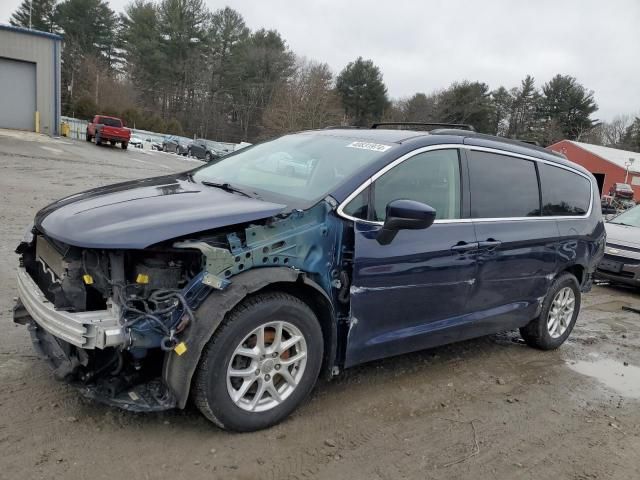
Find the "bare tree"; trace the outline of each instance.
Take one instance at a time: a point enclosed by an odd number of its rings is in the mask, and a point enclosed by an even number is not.
[[[626,133],[633,120],[633,117],[629,115],[618,115],[610,122],[604,122],[602,125],[602,129],[603,143],[605,146],[618,147],[622,145]]]
[[[270,135],[307,129],[321,128],[333,124],[339,124],[341,120],[341,108],[340,101],[333,84],[333,75],[327,64],[307,61],[298,57],[293,75],[277,87],[272,100],[265,110],[263,117],[264,133]]]

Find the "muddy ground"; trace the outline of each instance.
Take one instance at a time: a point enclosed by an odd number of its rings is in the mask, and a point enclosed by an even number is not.
[[[620,310],[622,305],[640,306],[640,296],[633,290],[599,286],[586,296],[578,324],[568,343],[555,352],[540,352],[524,346],[513,332],[389,359],[354,368],[332,382],[320,382],[310,400],[284,423],[267,431],[238,435],[217,430],[194,409],[156,414],[132,414],[83,400],[74,390],[53,380],[47,365],[34,355],[26,329],[12,324],[11,316],[16,258],[13,251],[35,211],[54,199],[89,187],[190,168],[198,163],[158,152],[127,150],[0,131],[0,384],[0,479],[112,479],[117,478],[220,479],[391,479],[410,478],[433,479],[471,478],[494,479],[627,479],[640,478],[640,315]]]

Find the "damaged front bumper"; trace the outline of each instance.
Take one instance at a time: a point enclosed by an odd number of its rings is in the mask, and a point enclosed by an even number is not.
[[[28,326],[34,347],[41,357],[49,362],[57,379],[66,382],[79,390],[83,396],[108,405],[136,412],[160,411],[175,408],[176,400],[174,396],[159,378],[147,379],[143,381],[133,381],[125,376],[102,376],[98,379],[90,376],[101,372],[94,371],[84,376],[74,374],[87,363],[87,349],[98,353],[109,347],[118,347],[126,343],[124,328],[120,326],[119,313],[115,308],[97,311],[72,313],[56,310],[23,267],[18,270],[18,282],[19,300],[14,308],[14,321]],[[113,365],[108,364],[101,368],[114,369]]]
[[[24,267],[18,267],[17,281],[19,297],[24,307],[36,323],[47,332],[77,347],[85,349],[103,349],[107,347],[118,346],[126,343],[126,333],[120,322],[120,316],[116,306],[111,305],[105,310],[80,312],[69,312],[56,310],[27,272]]]

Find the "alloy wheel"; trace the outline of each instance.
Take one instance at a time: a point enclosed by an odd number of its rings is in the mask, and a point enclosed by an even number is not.
[[[575,295],[572,288],[568,287],[564,287],[557,292],[551,304],[547,320],[547,328],[549,333],[552,338],[557,338],[563,335],[569,326],[571,322],[575,308]]]
[[[301,331],[291,323],[283,321],[275,321],[259,326],[243,339],[233,352],[227,370],[227,390],[233,402],[241,409],[251,412],[263,412],[274,408],[281,404],[293,393],[303,376],[307,361],[307,343]]]

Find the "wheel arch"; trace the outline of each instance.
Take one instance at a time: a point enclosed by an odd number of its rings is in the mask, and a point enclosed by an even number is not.
[[[176,407],[185,408],[191,388],[191,382],[198,365],[204,347],[229,312],[247,297],[266,291],[283,291],[291,294],[306,302],[318,317],[324,336],[328,333],[331,337],[323,339],[326,351],[322,369],[331,369],[335,358],[336,346],[336,323],[334,319],[332,302],[326,292],[303,272],[284,267],[271,267],[249,270],[233,277],[231,285],[223,291],[212,291],[196,313],[196,322],[188,327],[182,339],[187,345],[187,350],[182,356],[172,352],[166,353],[163,368],[163,380],[176,399]]]
[[[569,273],[573,275],[576,279],[580,288],[583,289],[586,278],[586,269],[584,265],[578,264],[572,264],[574,265],[567,266],[556,275],[556,278],[565,273]]]
[[[316,316],[322,330],[323,338],[323,360],[321,372],[330,377],[336,360],[337,344],[337,325],[332,303],[324,291],[313,281],[313,285],[304,281],[297,281],[295,282],[278,282],[267,285],[262,289],[254,293],[253,295],[265,292],[275,291],[287,293],[299,299],[309,306]]]

